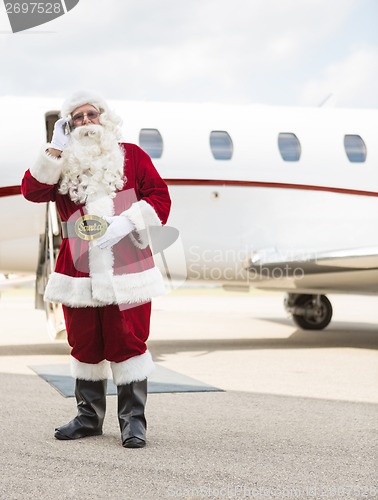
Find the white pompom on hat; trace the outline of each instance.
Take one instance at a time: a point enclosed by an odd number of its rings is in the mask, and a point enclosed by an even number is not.
[[[99,96],[95,92],[81,90],[74,93],[67,99],[63,102],[61,110],[61,116],[65,117],[71,114],[74,110],[83,105],[88,104],[93,106],[100,111],[108,112],[108,107],[105,101]]]

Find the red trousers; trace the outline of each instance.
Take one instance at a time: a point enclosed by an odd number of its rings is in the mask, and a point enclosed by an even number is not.
[[[146,352],[146,344],[149,334],[151,310],[151,302],[122,310],[116,305],[99,307],[71,308],[63,305],[63,309],[66,325],[68,342],[72,349],[71,355],[82,363],[98,364],[105,359],[111,362],[118,363]]]

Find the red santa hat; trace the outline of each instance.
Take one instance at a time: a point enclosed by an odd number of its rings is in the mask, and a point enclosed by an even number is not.
[[[67,99],[63,102],[61,110],[61,116],[64,117],[70,115],[74,110],[83,105],[88,104],[92,105],[98,110],[104,112],[108,112],[108,107],[106,103],[102,98],[92,91],[87,91],[81,90],[74,93]]]

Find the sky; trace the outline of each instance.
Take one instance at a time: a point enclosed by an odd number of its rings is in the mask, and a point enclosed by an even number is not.
[[[192,102],[251,103],[297,106],[325,106],[378,108],[378,29],[378,0],[80,0],[77,6],[66,14],[48,23],[20,33],[12,33],[3,1],[0,5],[0,95],[55,96],[64,98],[76,89],[93,89],[108,99],[121,99],[134,101],[187,101]]]

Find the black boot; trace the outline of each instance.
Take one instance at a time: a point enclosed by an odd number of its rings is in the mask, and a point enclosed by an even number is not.
[[[67,424],[55,429],[55,437],[60,440],[70,440],[82,438],[88,436],[102,435],[102,428],[105,415],[106,403],[106,396],[107,380],[91,381],[76,379],[75,394],[77,402],[78,415]]]
[[[144,412],[147,396],[147,378],[142,381],[134,382],[129,384],[117,386],[118,398],[118,418],[121,432],[123,448],[140,448],[145,446],[146,442],[146,421]]]

